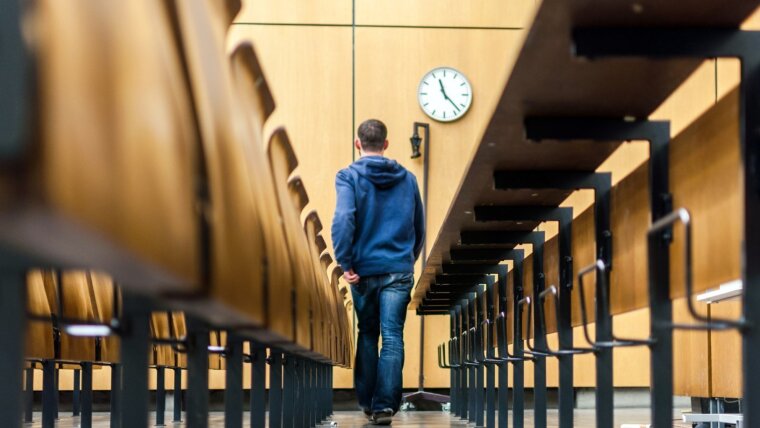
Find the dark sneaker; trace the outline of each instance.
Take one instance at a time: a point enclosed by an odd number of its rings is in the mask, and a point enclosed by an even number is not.
[[[381,411],[373,412],[371,420],[372,424],[377,425],[391,425],[392,422],[393,412],[391,409],[385,409]]]
[[[362,410],[365,415],[370,422],[372,422],[372,414],[371,410],[366,408],[362,408]]]

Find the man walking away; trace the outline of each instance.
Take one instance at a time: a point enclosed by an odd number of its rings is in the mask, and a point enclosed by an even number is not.
[[[359,126],[355,145],[361,154],[360,159],[336,174],[337,205],[332,226],[332,237],[336,259],[344,271],[344,277],[351,285],[354,307],[358,320],[359,333],[354,371],[354,382],[359,404],[372,423],[380,425],[389,425],[401,405],[402,385],[402,371],[404,359],[403,329],[413,283],[414,264],[424,244],[425,228],[423,210],[416,177],[395,161],[383,156],[388,146],[386,126],[379,120],[369,119]],[[382,348],[378,357],[378,339],[382,334]]]

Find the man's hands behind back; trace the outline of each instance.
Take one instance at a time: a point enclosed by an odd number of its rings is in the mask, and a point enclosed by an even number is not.
[[[348,270],[350,271],[344,272],[343,276],[346,281],[351,284],[355,284],[359,282],[360,280],[360,276],[353,271],[353,269]]]

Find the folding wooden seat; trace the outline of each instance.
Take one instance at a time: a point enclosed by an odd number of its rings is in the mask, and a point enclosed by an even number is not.
[[[190,291],[199,283],[200,245],[196,196],[197,157],[193,119],[169,19],[163,3],[146,0],[123,2],[63,2],[44,0],[34,2],[30,21],[39,90],[37,126],[39,138],[29,144],[28,150],[0,173],[0,244],[33,256],[51,266],[92,266],[116,275],[121,284],[147,292]]]
[[[328,280],[327,273],[320,261],[319,250],[318,252],[316,241],[317,236],[322,229],[322,225],[316,211],[311,211],[306,216],[304,224],[304,229],[306,234],[315,276],[314,291],[312,304],[312,308],[314,312],[314,328],[316,336],[315,342],[319,343],[318,351],[323,355],[331,357],[330,348],[331,350],[330,340],[332,327],[330,319],[334,313],[330,311],[328,296]],[[303,184],[299,187],[303,188]]]
[[[170,345],[155,343],[151,347],[149,366],[156,367],[162,366],[167,367],[173,367],[175,363],[174,352]],[[172,340],[169,316],[167,312],[152,312],[150,323],[151,337],[157,339]]]
[[[326,300],[325,304],[328,316],[327,321],[330,327],[330,349],[330,359],[336,363],[339,359],[339,338],[340,326],[339,303],[337,289],[332,286],[332,278],[328,276],[330,271],[329,269],[333,262],[333,259],[329,252],[323,251],[320,256],[321,269],[326,278]],[[322,239],[321,235],[317,235],[317,240]]]
[[[259,166],[263,163],[261,150],[255,150],[250,141],[256,137],[240,106],[231,77],[230,65],[224,49],[227,23],[225,10],[212,2],[199,0],[172,2],[188,72],[199,128],[209,189],[208,219],[211,237],[211,276],[208,297],[196,310],[202,312],[209,321],[218,325],[228,325],[262,327],[266,325],[264,284],[267,280],[265,266],[268,266],[266,240],[264,234],[262,212],[273,208],[260,203],[266,196],[256,194],[272,192],[260,178],[266,170]]]
[[[295,340],[294,325],[294,312],[288,308],[293,308],[293,295],[294,279],[290,254],[285,237],[283,216],[275,190],[269,163],[261,157],[265,149],[262,141],[263,125],[274,109],[274,102],[251,44],[245,43],[236,47],[231,55],[231,66],[240,102],[239,106],[252,130],[251,135],[243,141],[247,149],[252,151],[250,162],[252,166],[251,178],[257,190],[253,195],[259,206],[267,208],[261,211],[262,239],[266,247],[267,275],[267,303],[266,329],[284,338]]]
[[[33,270],[27,273],[27,309],[34,319],[27,324],[25,351],[25,357],[29,359],[40,360],[49,360],[55,358],[55,354],[53,330],[50,306],[46,293],[44,281],[44,272],[40,270]]]
[[[287,135],[284,129],[280,128],[274,132],[269,141],[268,154],[283,220],[283,224],[288,248],[294,265],[294,277],[296,289],[296,342],[307,349],[312,349],[310,301],[316,282],[312,261],[309,252],[309,245],[299,219],[297,209],[291,201],[287,186],[288,178],[298,164]]]
[[[95,320],[89,284],[86,271],[73,270],[56,272],[47,271],[43,278],[46,291],[52,310],[52,315],[61,325],[59,354],[55,359],[70,363],[86,361],[96,361],[96,339],[91,337],[75,337],[66,333],[64,325],[69,324],[91,322]]]
[[[93,306],[94,321],[101,323],[105,325],[110,325],[111,321],[119,318],[120,295],[116,286],[112,279],[109,275],[99,272],[89,270],[86,274],[92,302]],[[100,338],[98,362],[118,363],[120,354],[119,349],[120,340],[114,335]]]
[[[348,320],[346,304],[349,302],[346,297],[345,288],[339,289],[340,283],[340,279],[343,275],[343,271],[340,266],[336,263],[331,270],[331,280],[332,288],[338,290],[340,296],[337,314],[339,322],[339,333],[338,333],[340,361],[343,367],[351,367],[352,353],[353,355],[352,344],[352,331],[351,326]]]

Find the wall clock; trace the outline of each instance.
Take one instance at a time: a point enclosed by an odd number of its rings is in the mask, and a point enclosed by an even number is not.
[[[442,122],[452,122],[464,116],[471,106],[473,97],[471,84],[461,72],[451,67],[437,67],[426,73],[419,84],[417,97],[421,108],[432,119]]]

